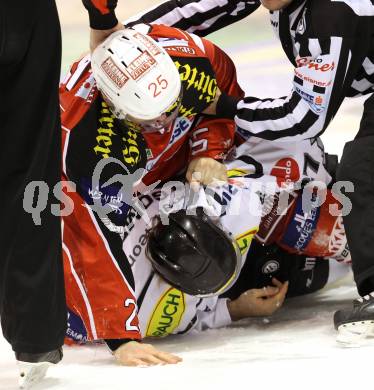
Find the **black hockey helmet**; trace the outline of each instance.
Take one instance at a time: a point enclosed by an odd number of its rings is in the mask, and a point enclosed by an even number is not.
[[[168,215],[169,225],[164,225],[159,217],[155,217],[155,222],[149,234],[146,253],[153,266],[154,270],[166,281],[174,287],[190,295],[203,297],[221,294],[229,289],[238,277],[242,264],[242,260],[239,248],[236,242],[210,220],[200,207],[195,215],[186,215],[186,211],[182,210]]]

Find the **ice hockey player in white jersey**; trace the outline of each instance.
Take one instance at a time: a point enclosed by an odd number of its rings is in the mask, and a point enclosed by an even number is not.
[[[286,295],[289,297],[302,295],[317,291],[329,283],[346,275],[350,269],[348,264],[326,259],[288,252],[276,244],[264,246],[254,239],[257,228],[250,229],[241,235],[233,234],[245,257],[242,261],[241,274],[221,291],[219,296],[211,294],[204,295],[201,280],[207,279],[211,282],[217,274],[201,260],[200,268],[205,270],[197,280],[191,275],[195,274],[185,265],[194,262],[206,245],[218,245],[204,235],[201,229],[193,229],[186,233],[179,219],[194,217],[185,216],[182,210],[182,216],[172,218],[168,225],[164,225],[159,218],[157,226],[148,226],[134,215],[134,226],[124,241],[124,250],[131,263],[136,285],[139,314],[139,324],[143,337],[162,337],[171,334],[181,334],[229,325],[233,321],[249,317],[269,316],[281,307]],[[157,215],[159,211],[158,200],[163,197],[161,190],[155,190],[147,199],[149,215]],[[192,240],[191,247],[200,249],[191,252],[185,247],[188,240]],[[184,259],[182,268],[176,271],[172,267],[180,267],[179,257]]]
[[[149,251],[145,252],[150,228],[153,233],[154,227],[148,225],[134,212],[129,214],[128,224],[130,229],[124,240],[124,250],[131,264],[136,282],[140,326],[143,336],[163,336],[220,327],[230,324],[232,320],[255,316],[270,315],[281,306],[288,290],[288,296],[300,295],[316,291],[348,273],[350,256],[344,232],[341,215],[331,215],[329,211],[332,204],[340,205],[337,195],[328,190],[326,186],[331,186],[334,169],[330,169],[332,176],[327,170],[327,160],[333,160],[324,153],[323,145],[319,139],[311,140],[296,144],[272,143],[254,138],[237,149],[236,158],[226,164],[228,171],[228,184],[218,188],[205,190],[201,189],[191,205],[183,186],[179,183],[180,196],[178,197],[177,182],[167,183],[160,189],[143,196],[141,200],[145,206],[149,217],[161,214],[160,222],[167,222],[168,212],[186,208],[190,211],[199,206],[214,220],[219,219],[222,228],[228,232],[238,245],[245,261],[239,277],[227,292],[220,292],[220,296],[201,296],[196,288],[186,292],[191,281],[179,274],[171,283],[167,283],[166,270],[163,266],[155,273],[155,260]],[[294,190],[296,184],[312,186],[318,182],[325,185],[325,201],[311,197],[311,209],[303,212],[303,192]],[[178,237],[178,225],[169,228],[164,226],[152,242],[161,244],[163,237]],[[274,212],[279,209],[282,190],[289,195],[281,213]],[[174,256],[170,256],[171,263],[181,256],[179,245],[174,245]],[[164,256],[173,252],[173,245],[168,245],[162,249]],[[325,258],[333,258],[328,262]]]

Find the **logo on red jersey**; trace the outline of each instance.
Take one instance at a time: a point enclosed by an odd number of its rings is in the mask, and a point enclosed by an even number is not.
[[[86,80],[80,87],[76,93],[75,96],[79,97],[85,100],[88,104],[92,103],[95,97],[97,91],[96,84],[94,78],[92,74],[90,74],[88,78]]]
[[[296,181],[300,179],[300,170],[298,164],[294,159],[290,158],[284,158],[279,160],[276,164],[271,171],[271,175],[275,176],[278,184],[281,188],[284,184],[288,184]]]
[[[185,85],[185,94],[190,88],[198,92],[198,99],[209,103],[214,99],[217,91],[217,81],[214,72],[210,73],[209,69],[191,66],[191,63],[183,63],[181,58],[180,61],[173,61],[180,75],[182,83]]]
[[[178,52],[184,54],[195,55],[196,53],[195,49],[188,46],[170,46],[165,48],[166,51]]]

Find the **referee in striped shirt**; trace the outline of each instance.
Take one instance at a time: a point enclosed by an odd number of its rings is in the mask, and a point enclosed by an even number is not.
[[[264,99],[248,96],[240,100],[221,94],[209,111],[221,117],[234,118],[237,125],[237,131],[246,138],[254,136],[269,140],[290,140],[313,139],[324,132],[345,98],[363,95],[369,96],[365,103],[363,115],[359,130],[354,140],[346,144],[337,174],[338,180],[353,182],[354,191],[346,193],[352,204],[352,210],[344,219],[350,249],[352,254],[354,275],[359,293],[362,297],[349,309],[337,312],[334,319],[336,327],[347,326],[361,322],[374,321],[374,128],[374,36],[374,0],[194,0],[170,0],[129,20],[128,23],[161,23],[187,30],[201,36],[208,34],[248,16],[262,4],[270,10],[271,24],[280,41],[286,55],[294,66],[293,87],[288,96]]]

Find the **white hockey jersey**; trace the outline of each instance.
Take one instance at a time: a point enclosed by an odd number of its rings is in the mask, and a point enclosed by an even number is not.
[[[184,184],[174,182],[165,184],[162,188],[141,196],[141,200],[146,209],[149,221],[156,215],[166,218],[168,213],[187,208],[191,213],[194,208],[201,206],[209,216],[220,219],[221,226],[237,240],[244,260],[246,258],[251,242],[258,230],[264,211],[263,193],[285,190],[284,184],[299,182],[314,178],[326,183],[332,179],[323,166],[324,152],[321,141],[307,141],[289,144],[265,141],[254,138],[238,148],[235,159],[227,163],[229,183],[219,188],[201,189],[193,198],[187,197]],[[135,292],[138,304],[139,326],[143,337],[160,337],[172,334],[182,334],[193,330],[198,331],[208,328],[216,328],[228,325],[231,321],[225,298],[211,297],[202,299],[185,294],[169,285],[156,274],[145,254],[148,224],[135,213],[130,212],[128,222],[130,230],[124,240],[123,249],[131,265],[136,287]],[[179,194],[170,190],[179,186]]]
[[[143,337],[158,337],[170,334],[180,334],[192,330],[199,331],[209,328],[216,328],[224,326],[230,323],[231,319],[227,308],[226,299],[215,297],[199,298],[185,294],[171,286],[154,272],[150,263],[145,254],[145,248],[147,241],[147,231],[152,223],[148,224],[136,214],[130,214],[133,218],[128,220],[130,230],[124,240],[123,249],[131,265],[135,281],[135,292],[138,304],[139,326]],[[253,209],[257,210],[261,208],[260,198],[243,188],[238,187],[236,191],[232,191],[231,198],[225,210],[225,214],[221,216],[220,223],[224,230],[234,237],[239,245],[243,260],[245,259],[252,240],[258,229],[260,214],[258,213],[252,215],[245,209],[250,196]],[[143,197],[142,201],[147,210],[148,222],[154,215],[164,214],[164,218],[167,218],[166,208],[168,213],[183,208],[187,208],[188,212],[193,213],[195,208],[202,207],[208,215],[219,217],[222,211],[217,209],[214,197],[223,198],[224,191],[234,186],[229,185],[205,192],[202,188],[195,194],[191,204],[186,204],[187,197],[184,193],[178,198],[179,202],[174,201],[172,207],[166,207],[171,199],[175,200],[175,193],[169,191],[171,185],[167,184],[161,189],[157,189]],[[244,213],[248,218],[237,218]],[[253,179],[243,179],[244,182]]]

